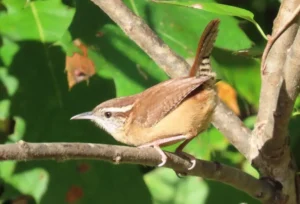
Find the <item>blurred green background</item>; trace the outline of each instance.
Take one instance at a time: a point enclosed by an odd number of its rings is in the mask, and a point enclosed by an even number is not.
[[[2,0],[0,6],[0,142],[11,143],[21,139],[30,142],[83,142],[117,144],[113,138],[88,121],[70,121],[70,116],[93,109],[100,102],[118,96],[124,96],[137,93],[169,77],[137,46],[131,41],[109,17],[90,1],[74,0]],[[50,204],[57,203],[128,203],[185,204],[238,203],[256,203],[258,202],[242,192],[224,184],[195,177],[178,178],[172,170],[163,168],[150,168],[137,165],[115,165],[99,161],[74,161],[58,162],[52,161],[18,162],[9,161],[0,163],[0,199],[2,203],[13,203],[17,202]],[[219,86],[222,97],[239,115],[248,127],[253,128],[258,104],[260,84],[260,57],[266,42],[254,24],[246,20],[251,16],[245,11],[241,11],[240,19],[229,15],[230,10],[225,9],[223,16],[215,10],[217,4],[212,4],[212,11],[192,9],[188,6],[201,1],[176,1],[175,3],[185,3],[185,6],[155,3],[147,0],[123,0],[134,13],[143,18],[154,31],[175,51],[186,59],[193,59],[199,38],[207,23],[214,18],[221,19],[220,30],[212,56],[213,67],[222,81]],[[203,159],[222,162],[239,168],[257,177],[258,174],[244,158],[215,128],[211,127],[197,138],[187,147],[186,151]],[[254,13],[255,19],[265,33],[271,33],[272,24],[281,3],[277,0],[263,0],[245,1],[235,0],[205,1],[201,3],[220,3],[246,9]],[[297,126],[299,101],[297,102],[290,126],[293,148],[297,145],[296,137],[300,130]],[[83,81],[70,88],[70,80],[79,81],[94,73],[87,82]],[[80,39],[88,53],[74,45],[73,39]],[[71,57],[77,51],[84,59],[77,61]],[[76,64],[70,67],[66,66],[66,58]],[[164,149],[171,151],[175,150],[175,145]],[[90,60],[91,64],[87,65],[84,60]],[[70,74],[69,84],[67,78]]]

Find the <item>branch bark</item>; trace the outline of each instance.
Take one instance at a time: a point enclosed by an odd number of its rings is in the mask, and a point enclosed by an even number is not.
[[[238,116],[235,115],[224,103],[219,100],[218,104],[213,115],[213,118],[212,123],[230,142],[232,144],[239,150],[239,152],[243,154],[246,158],[247,159],[251,158],[251,148],[249,139],[250,139],[251,132],[243,123]]]
[[[258,117],[251,141],[256,147],[252,149],[251,160],[261,173],[262,175],[270,177],[282,183],[283,187],[283,194],[289,198],[287,203],[296,203],[297,199],[296,186],[295,181],[297,168],[292,158],[289,147],[288,126],[289,121],[295,100],[299,92],[300,74],[300,65],[299,60],[300,54],[299,45],[300,41],[299,22],[299,14],[281,36],[279,37],[270,50],[266,59],[262,74],[262,84],[259,108]],[[273,32],[274,37],[285,26],[295,10],[300,4],[300,0],[283,1],[276,19],[274,23]]]
[[[0,160],[13,160],[22,161],[37,160],[52,159],[60,161],[80,159],[99,160],[109,161],[116,164],[127,163],[131,163],[153,166],[157,166],[161,161],[161,156],[155,149],[151,148],[139,149],[139,148],[123,146],[86,143],[29,143],[22,141],[15,144],[10,144],[0,145]],[[168,159],[165,166],[183,174],[203,177],[209,179],[223,182],[245,192],[261,201],[265,202],[267,201],[271,203],[275,192],[272,186],[263,180],[259,180],[235,168],[225,165],[219,163],[201,160],[197,160],[195,168],[191,170],[187,170],[190,165],[189,161],[171,153],[166,152]]]

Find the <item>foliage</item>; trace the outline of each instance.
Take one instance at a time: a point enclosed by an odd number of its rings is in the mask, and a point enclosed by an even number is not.
[[[3,143],[15,142],[21,139],[32,142],[83,142],[117,144],[112,138],[89,122],[83,121],[69,121],[70,117],[78,113],[90,110],[100,102],[118,96],[123,96],[137,93],[167,78],[166,74],[97,7],[91,1],[59,0],[2,0],[0,16],[0,32],[2,44],[0,48],[0,138]],[[16,199],[23,195],[27,195],[38,203],[137,203],[188,203],[221,203],[227,194],[228,203],[255,203],[256,201],[238,190],[220,183],[192,177],[177,178],[171,170],[161,168],[153,170],[134,165],[122,165],[118,166],[98,161],[71,161],[65,162],[40,161],[36,162],[0,162],[0,176],[4,190],[1,200]],[[193,58],[199,37],[205,26],[211,20],[218,17],[221,21],[220,30],[212,57],[213,67],[221,79],[231,85],[237,94],[237,98],[229,99],[238,101],[241,117],[249,128],[253,126],[258,103],[260,83],[259,59],[252,56],[259,56],[265,43],[263,38],[252,23],[233,17],[229,14],[220,15],[213,7],[208,11],[173,5],[156,3],[144,0],[127,0],[124,1],[133,12],[144,19],[153,30],[175,51],[186,59]],[[259,175],[215,128],[211,128],[187,146],[186,151],[203,159],[218,161],[241,168],[255,176]],[[88,83],[82,82],[69,89],[65,67],[66,54],[70,56],[81,51],[71,41],[75,39],[80,39],[85,45],[88,51],[87,57],[93,62],[96,74],[89,79]],[[253,23],[258,21],[264,30],[270,31],[270,25],[273,20],[273,15],[265,20],[264,12],[272,7],[275,14],[278,7],[278,1],[262,1],[262,6],[247,2],[235,6],[250,10],[255,14],[255,21],[248,11],[241,10],[240,16],[248,16]],[[296,125],[299,118],[296,114],[291,125],[292,136],[298,132]],[[175,145],[164,149],[171,151],[175,150]],[[81,69],[79,75],[74,75],[75,79],[85,72]],[[234,2],[228,0],[221,2],[227,4]],[[217,3],[212,0],[207,0],[206,3]],[[189,1],[199,4],[199,0]],[[179,4],[185,1],[174,1]],[[76,68],[70,71],[76,73]]]

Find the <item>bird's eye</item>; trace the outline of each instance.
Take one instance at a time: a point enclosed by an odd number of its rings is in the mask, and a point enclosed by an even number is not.
[[[104,114],[106,118],[110,118],[112,115],[112,113],[110,112],[105,112]]]

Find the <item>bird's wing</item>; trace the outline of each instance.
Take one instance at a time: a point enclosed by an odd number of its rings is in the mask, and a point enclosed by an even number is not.
[[[157,123],[179,105],[192,91],[201,86],[205,82],[207,81],[212,77],[208,76],[203,76],[201,77],[193,77],[177,78],[168,80],[152,87],[143,92],[139,98],[136,102],[132,111],[132,114],[136,114],[132,117],[135,120],[130,122],[137,123],[144,127],[151,127]]]

